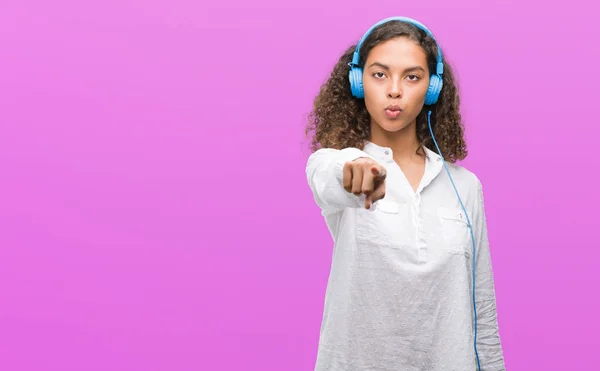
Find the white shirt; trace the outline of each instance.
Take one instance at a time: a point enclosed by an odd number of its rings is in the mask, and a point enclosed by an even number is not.
[[[320,207],[334,242],[332,264],[326,291],[315,371],[477,371],[474,345],[472,290],[472,241],[466,218],[439,155],[425,147],[427,156],[424,175],[415,193],[393,157],[392,150],[367,141],[364,151],[352,147],[341,150],[324,148],[312,153],[307,162],[306,175],[316,203]],[[497,321],[494,282],[487,234],[481,182],[473,173],[456,164],[446,163],[470,218],[476,242],[476,303],[478,324],[477,347],[482,371],[499,371],[505,369]],[[342,184],[344,163],[364,156],[370,157],[387,169],[386,195],[369,210],[364,208],[364,195],[356,196],[345,191]]]

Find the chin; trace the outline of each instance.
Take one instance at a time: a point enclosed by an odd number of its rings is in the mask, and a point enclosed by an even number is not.
[[[406,122],[399,120],[393,120],[385,119],[382,121],[378,121],[380,122],[375,125],[377,125],[383,130],[389,132],[397,132],[402,130],[409,126]]]

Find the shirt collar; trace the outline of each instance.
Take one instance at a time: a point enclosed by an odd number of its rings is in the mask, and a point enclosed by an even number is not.
[[[370,141],[365,141],[364,151],[380,160],[384,160],[393,159],[393,152],[391,148],[383,146],[378,145]],[[441,163],[441,156],[435,152],[424,146],[422,146],[425,152],[427,161],[428,163],[433,164]]]

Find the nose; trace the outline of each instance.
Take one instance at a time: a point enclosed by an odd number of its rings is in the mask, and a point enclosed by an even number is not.
[[[402,97],[402,93],[401,82],[397,79],[391,79],[391,82],[388,89],[388,97],[394,99],[400,98]]]

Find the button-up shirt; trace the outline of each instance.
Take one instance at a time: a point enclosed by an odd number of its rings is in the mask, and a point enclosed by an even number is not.
[[[482,371],[499,371],[505,368],[498,327],[493,273],[487,231],[481,182],[473,173],[458,164],[446,163],[466,210],[465,214],[438,154],[424,147],[426,157],[424,174],[415,192],[394,160],[392,150],[367,141],[363,150],[356,148],[335,149],[323,148],[311,153],[306,166],[307,180],[333,239],[332,263],[326,290],[315,371],[477,371],[474,343],[474,320],[472,283],[473,247],[468,221],[472,224],[475,246],[475,297],[477,320],[477,338],[476,345]],[[357,196],[343,189],[343,165],[360,157],[369,157],[387,169],[386,195],[369,209],[364,208],[364,195]]]

